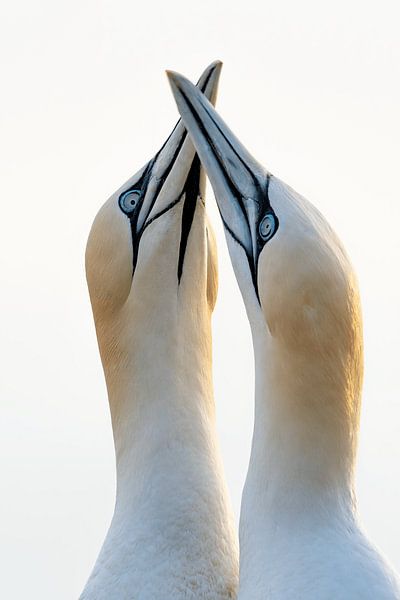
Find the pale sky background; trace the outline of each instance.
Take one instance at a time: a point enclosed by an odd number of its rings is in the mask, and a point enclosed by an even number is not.
[[[399,197],[400,121],[400,5],[398,0],[346,0],[204,1],[172,0],[157,3],[110,0],[16,0],[2,3],[0,18],[1,93],[0,132],[1,191],[0,252],[1,381],[0,464],[2,483],[0,495],[1,598],[13,599],[68,600],[77,598],[91,570],[111,518],[114,499],[114,459],[108,405],[84,274],[84,250],[91,222],[104,200],[156,152],[177,119],[177,111],[163,70],[172,67],[195,81],[205,66],[217,57],[224,61],[217,108],[258,160],[314,203],[323,212],[345,243],[360,279],[365,326],[366,369],[358,467],[359,509],[370,536],[400,571],[400,399],[399,395],[400,287]],[[249,328],[229,260],[211,189],[207,201],[217,232],[219,246],[220,292],[214,319],[214,375],[219,429],[228,482],[237,516],[250,447],[253,409],[253,360]]]

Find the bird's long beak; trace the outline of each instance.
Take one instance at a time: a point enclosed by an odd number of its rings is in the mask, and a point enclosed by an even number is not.
[[[130,218],[133,245],[134,249],[134,261],[133,270],[135,269],[140,239],[147,226],[155,220],[159,218],[184,198],[184,202],[178,271],[178,279],[180,279],[187,241],[192,223],[198,196],[204,197],[205,185],[205,177],[194,147],[183,122],[179,120],[171,134],[156,155],[117,192],[121,210]],[[200,91],[212,102],[216,101],[220,73],[222,65],[221,61],[216,61],[207,67],[201,76],[197,84]]]
[[[273,212],[269,204],[268,191],[270,175],[251,155],[231,131],[204,95],[184,77],[174,72],[168,71],[168,77],[179,111],[213,187],[224,225],[231,235],[245,249],[254,281],[256,277],[257,264],[261,243],[259,231],[260,224],[266,213]]]
[[[170,203],[179,193],[191,167],[195,152],[192,142],[187,138],[187,131],[183,121],[179,120],[168,138],[161,148],[148,164],[149,179],[146,188],[146,192],[143,196],[143,201],[138,218],[137,226],[138,230],[164,210],[168,209]],[[199,79],[196,85],[210,102],[215,103],[222,64],[220,61],[215,61],[207,67]],[[198,184],[204,188],[204,179]],[[199,191],[204,193],[204,189]]]

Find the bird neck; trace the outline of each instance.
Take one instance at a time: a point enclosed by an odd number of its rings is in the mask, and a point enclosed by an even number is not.
[[[345,510],[352,511],[354,502],[353,485],[353,473],[358,431],[361,377],[361,370],[357,353],[345,352],[337,355],[314,352],[310,353],[300,346],[294,350],[269,334],[264,327],[264,331],[253,336],[255,355],[255,421],[251,460],[246,486],[258,500],[253,509],[260,510],[265,518],[275,520],[280,517],[284,519],[294,517],[298,522],[300,514],[316,515],[319,511],[326,512],[328,505],[333,513]]]
[[[170,494],[173,488],[185,488],[195,464],[200,471],[202,463],[209,464],[207,453],[211,453],[214,446],[214,431],[215,427],[211,364],[211,335],[209,310],[205,308],[194,316],[176,311],[166,320],[153,319],[143,324],[145,331],[141,333],[138,325],[133,333],[114,326],[110,328],[118,343],[118,348],[110,353],[106,349],[115,347],[113,341],[109,339],[100,344],[108,391],[117,464],[117,508],[127,504],[135,510],[135,499],[146,498],[146,490],[156,494]]]

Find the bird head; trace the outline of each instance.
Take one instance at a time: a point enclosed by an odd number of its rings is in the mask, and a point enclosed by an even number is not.
[[[231,259],[244,300],[254,336],[262,330],[290,348],[322,350],[322,344],[327,352],[332,344],[332,336],[338,337],[345,353],[360,342],[360,326],[357,285],[351,265],[339,240],[320,212],[310,203],[257,162],[232,132],[203,94],[184,77],[174,72],[168,72],[170,83],[179,111],[211,182],[224,226]]]
[[[116,345],[127,347],[144,334],[162,337],[164,329],[169,330],[180,314],[206,306],[208,311],[213,310],[217,288],[217,269],[213,233],[206,216],[204,204],[205,180],[198,156],[181,120],[157,154],[106,201],[98,213],[91,228],[86,251],[86,271],[89,290],[102,357]],[[200,78],[198,85],[211,102],[215,102],[221,63],[217,62],[209,66]]]

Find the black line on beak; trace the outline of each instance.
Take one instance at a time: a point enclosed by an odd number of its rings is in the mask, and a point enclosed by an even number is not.
[[[182,135],[179,145],[174,154],[170,163],[167,167],[160,179],[159,184],[154,195],[154,198],[149,210],[148,214],[150,214],[164,183],[173,167],[173,166],[186,139],[187,135],[187,130],[185,129]],[[170,205],[160,213],[154,216],[151,220],[151,222],[166,212],[180,200],[183,194],[180,194],[179,198],[171,203]],[[181,121],[180,119],[176,124],[171,134],[160,150],[158,151],[153,160],[153,164],[155,163],[161,152],[168,142],[176,128]],[[207,87],[209,81],[213,73],[211,69],[203,85],[200,89],[203,94]],[[184,189],[185,190],[191,175],[197,154],[196,154],[187,178]],[[199,168],[197,184],[197,189],[199,188],[200,172]],[[194,207],[193,210],[193,214],[190,223],[190,227],[192,222],[194,213]],[[194,188],[193,182],[193,177],[190,182]],[[144,226],[143,229],[140,233],[141,236],[145,228]],[[189,230],[186,235],[189,236]],[[198,193],[198,191],[195,199],[196,200]],[[186,243],[185,248],[186,250]],[[182,263],[183,265],[183,258]]]
[[[214,143],[208,132],[202,122],[199,118],[191,102],[181,88],[180,92],[184,98],[205,139],[212,149],[214,156],[218,163],[223,177],[232,194],[236,199],[241,209],[245,221],[249,230],[249,233],[251,237],[250,227],[246,211],[243,202],[241,193],[229,176],[223,163],[220,158]],[[253,284],[258,302],[260,302],[258,289],[257,276],[257,270],[253,255],[249,255],[247,250],[241,241],[233,232],[226,222],[218,205],[222,221],[226,229],[230,235],[243,249],[247,258]],[[228,140],[226,140],[241,162],[250,173],[259,191],[261,186],[247,165],[243,161],[241,157],[237,153]],[[223,137],[226,138],[210,114],[208,113],[211,119],[215,124]]]
[[[229,146],[233,152],[252,178],[257,189],[261,187],[257,178],[253,172],[237,151],[230,141],[226,136],[224,132],[220,127],[218,123],[214,120],[213,116],[209,111],[207,106],[202,106],[207,114],[220,133],[223,138]],[[187,99],[181,90],[182,95]]]
[[[172,131],[160,149],[157,153],[154,158],[154,160],[156,160],[173,135],[176,129],[181,121],[181,119],[179,119],[176,123]],[[214,70],[210,70],[210,71],[203,85],[198,89],[200,89],[202,93],[204,93],[206,89]],[[197,82],[196,86],[198,86],[200,79]],[[187,135],[187,131],[185,128],[185,132]]]
[[[243,202],[241,193],[229,176],[212,139],[201,121],[190,100],[180,88],[180,92],[184,98],[205,139],[213,151],[214,156],[218,163],[223,177],[232,194],[236,199],[242,211],[248,227],[249,225],[245,208]]]
[[[256,296],[259,303],[260,303],[258,287],[257,276],[257,266],[255,266],[253,257],[249,255],[246,249],[243,244],[240,240],[233,232],[227,224],[221,214],[221,218],[224,226],[234,241],[239,244],[244,251],[248,262],[249,268],[251,275],[252,281],[255,291]]]
[[[156,219],[163,214],[179,201],[180,197],[159,213],[154,216],[149,222],[147,218],[154,206],[160,192],[181,150],[187,135],[185,130],[170,162],[159,179],[157,187],[154,193],[154,196],[145,218],[141,229],[137,231],[137,223],[141,208],[140,204],[137,209],[127,215],[130,221],[131,235],[132,239],[133,251],[132,278],[133,277],[137,263],[140,240],[147,226]],[[136,182],[121,194],[120,197],[128,191],[139,189],[141,192],[141,197],[144,198],[151,178],[152,170],[160,153],[159,151],[154,158],[149,163],[144,173],[138,182]]]
[[[197,198],[199,194],[201,163],[196,153],[191,166],[183,189],[180,194],[163,209],[149,220],[146,220],[151,213],[163,186],[177,159],[187,137],[187,129],[183,131],[177,147],[172,158],[162,174],[158,179],[156,188],[141,229],[137,231],[137,224],[142,204],[139,200],[138,206],[130,212],[122,209],[121,198],[131,191],[139,191],[141,200],[145,197],[152,175],[152,171],[162,151],[169,142],[181,120],[178,120],[171,133],[160,149],[148,164],[139,180],[121,193],[119,197],[119,205],[130,221],[130,225],[133,251],[132,278],[133,278],[138,258],[140,240],[146,228],[153,222],[168,211],[180,201],[184,193],[186,193],[182,216],[181,235],[178,265],[178,282],[180,282],[187,243],[195,212]],[[200,89],[204,94],[215,69],[211,69]]]
[[[178,278],[178,286],[180,283],[183,270],[183,266],[188,240],[194,217],[198,197],[200,197],[200,187],[201,163],[198,155],[196,152],[184,187],[185,199],[182,215],[181,234],[177,274]],[[213,72],[211,69],[203,85],[200,89],[204,93],[206,89]]]

